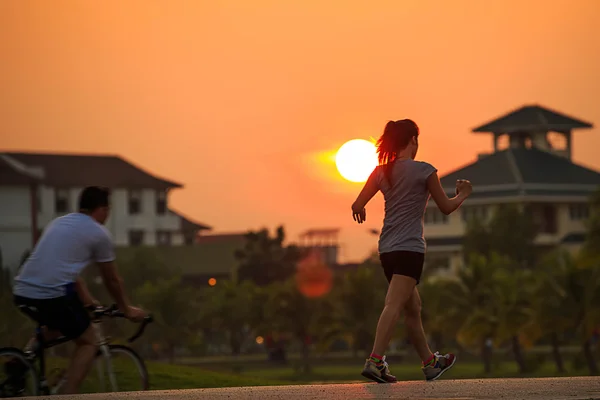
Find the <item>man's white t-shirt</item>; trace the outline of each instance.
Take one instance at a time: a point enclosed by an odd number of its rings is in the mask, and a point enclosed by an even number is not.
[[[15,281],[13,288],[13,293],[19,296],[34,299],[48,299],[64,296],[86,266],[93,262],[109,262],[115,260],[114,247],[109,231],[102,225],[86,214],[78,213],[72,213],[56,219],[47,226],[32,253],[23,266]]]

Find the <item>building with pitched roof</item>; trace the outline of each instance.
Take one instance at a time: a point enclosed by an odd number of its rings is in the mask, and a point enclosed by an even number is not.
[[[456,179],[467,179],[472,182],[474,190],[472,195],[457,212],[447,216],[438,211],[436,204],[430,201],[425,216],[425,233],[428,251],[428,264],[434,266],[440,274],[454,274],[462,263],[461,246],[468,220],[475,218],[486,221],[490,217],[496,205],[504,203],[528,204],[540,229],[536,240],[538,245],[550,247],[563,246],[576,250],[584,240],[585,226],[584,222],[588,216],[588,202],[590,195],[600,186],[600,173],[572,161],[572,135],[574,130],[591,128],[592,124],[537,105],[530,105],[518,109],[474,129],[474,133],[492,135],[493,153],[479,155],[478,159],[442,177],[441,182],[447,194],[454,197]]]
[[[196,223],[169,208],[168,195],[172,189],[182,188],[181,184],[153,175],[118,156],[70,154],[3,152],[0,156],[0,246],[4,265],[15,270],[24,252],[32,248],[43,228],[54,218],[76,210],[79,193],[84,186],[96,185],[109,187],[112,191],[111,215],[105,226],[111,231],[116,246],[144,246],[193,244],[197,232],[212,229],[207,225]]]

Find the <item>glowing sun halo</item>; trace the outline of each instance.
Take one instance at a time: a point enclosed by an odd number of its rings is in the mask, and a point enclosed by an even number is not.
[[[337,168],[340,174],[346,179],[353,182],[365,182],[378,163],[376,149],[375,145],[367,140],[359,139],[355,139],[347,142],[340,147],[336,154],[335,160]]]

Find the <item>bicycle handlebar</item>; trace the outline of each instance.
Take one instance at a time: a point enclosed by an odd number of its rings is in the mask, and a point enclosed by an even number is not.
[[[124,312],[120,311],[117,305],[114,304],[108,307],[104,306],[88,306],[87,309],[94,314],[94,317],[98,319],[103,317],[114,318],[125,318]],[[151,314],[143,319],[140,326],[137,331],[133,336],[128,339],[128,342],[131,343],[141,337],[145,329],[148,324],[153,322],[153,318]]]

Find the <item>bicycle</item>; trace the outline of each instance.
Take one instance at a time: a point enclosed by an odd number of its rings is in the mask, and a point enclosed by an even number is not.
[[[46,374],[46,365],[45,350],[72,340],[64,336],[45,342],[41,325],[35,329],[38,346],[36,352],[26,352],[14,347],[0,348],[0,357],[10,357],[11,361],[7,362],[4,367],[9,377],[0,383],[0,398],[17,397],[23,396],[26,386],[25,377],[28,372],[32,376],[31,385],[32,392],[26,396],[52,395],[57,394],[62,386],[66,382],[65,369],[60,371],[54,383],[49,384]],[[111,344],[111,338],[104,335],[102,328],[102,318],[125,318],[123,312],[119,311],[116,305],[108,307],[87,307],[92,315],[92,325],[96,334],[98,349],[94,363],[98,368],[99,385],[105,388],[104,370],[101,366],[103,360],[113,393],[119,390],[114,369],[114,361],[117,355],[124,355],[134,361],[140,381],[140,385],[132,390],[149,390],[148,373],[143,359],[131,348],[125,345]],[[153,318],[149,315],[142,322],[136,333],[128,339],[128,343],[132,343],[140,337],[149,323],[153,322]],[[39,361],[39,369],[34,368],[35,361]],[[93,375],[91,370],[88,374],[88,378]],[[102,389],[94,392],[106,392]]]

